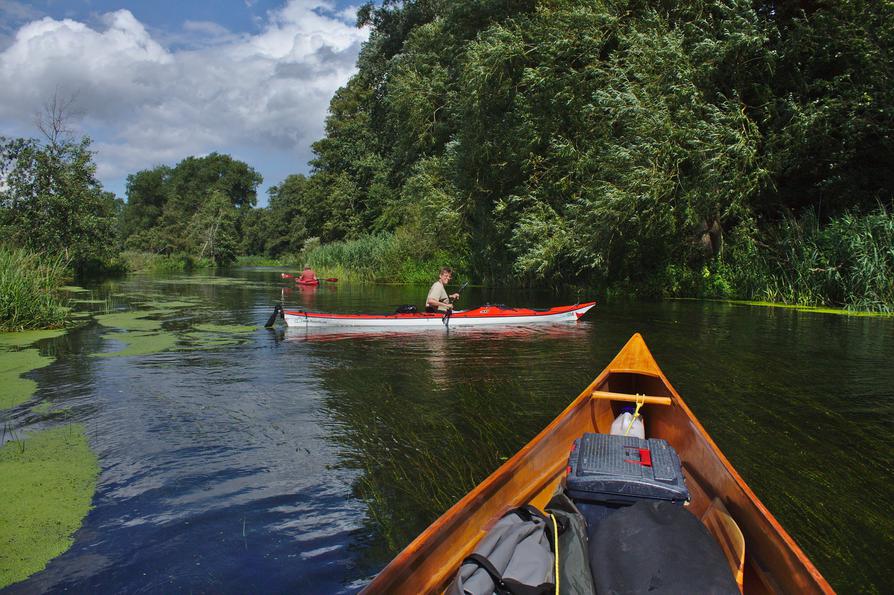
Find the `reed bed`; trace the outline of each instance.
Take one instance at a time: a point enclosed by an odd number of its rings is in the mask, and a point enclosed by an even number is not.
[[[881,206],[878,211],[865,215],[845,214],[823,224],[812,210],[798,219],[790,218],[774,229],[769,239],[771,248],[763,259],[763,267],[767,274],[767,283],[755,297],[765,300],[804,305],[819,305],[882,312],[894,312],[894,214]]]
[[[418,242],[408,234],[398,232],[394,234],[376,234],[364,235],[357,239],[310,246],[306,253],[307,262],[321,275],[332,276],[351,281],[368,282],[428,283],[436,278],[440,266],[449,265],[449,255],[442,253],[433,253],[420,247]]]
[[[69,310],[66,299],[59,290],[64,284],[69,272],[68,268],[69,262],[61,255],[57,256],[33,252],[23,249],[0,246],[0,331],[5,332],[47,328],[56,328],[64,326],[68,318]]]
[[[127,271],[135,272],[173,273],[184,272],[199,269],[212,268],[216,266],[213,260],[208,258],[201,258],[185,253],[176,253],[168,255],[148,252],[132,251],[125,251],[120,254]]]

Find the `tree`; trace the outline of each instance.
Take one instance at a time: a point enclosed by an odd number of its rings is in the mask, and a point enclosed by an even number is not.
[[[190,241],[189,252],[196,255],[200,258],[210,257],[217,265],[229,264],[235,260],[238,243],[236,225],[237,213],[228,196],[218,190],[213,192],[209,198],[205,200],[190,222],[187,231]]]
[[[76,142],[51,132],[45,145],[33,139],[0,139],[2,148],[4,183],[0,188],[0,227],[13,243],[37,251],[64,255],[78,271],[93,263],[102,262],[113,255],[116,245],[115,236],[117,212],[114,195],[103,191],[95,176],[95,167],[88,136]],[[57,132],[61,130],[57,125],[48,129]]]
[[[235,238],[241,237],[244,221],[256,203],[257,186],[262,182],[262,177],[250,166],[227,155],[213,153],[204,157],[187,157],[173,167],[161,166],[129,175],[127,189],[128,199],[123,218],[124,244],[130,248],[168,254],[182,252],[199,256],[211,249],[220,262],[227,262],[245,243],[227,239],[231,232]],[[253,216],[249,224],[255,233],[257,218]],[[218,230],[204,240],[197,239],[211,230]],[[222,199],[231,209],[225,212],[221,210]],[[195,225],[204,226],[202,232],[196,232]],[[232,230],[229,221],[232,216]]]
[[[308,201],[307,177],[301,175],[290,175],[280,185],[271,187],[269,191],[270,198],[267,213],[267,236],[265,245],[268,254],[275,257],[284,254],[296,254],[300,252],[308,235],[307,222],[314,213],[314,205]]]
[[[159,166],[149,170],[143,170],[134,174],[128,175],[126,188],[127,200],[127,205],[124,213],[122,233],[124,238],[129,238],[136,234],[153,228],[158,222],[167,199],[167,185],[172,173],[171,167]]]

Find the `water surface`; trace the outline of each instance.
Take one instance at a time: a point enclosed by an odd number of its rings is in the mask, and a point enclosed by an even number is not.
[[[95,286],[78,307],[97,315],[82,327],[36,344],[54,363],[26,375],[39,385],[34,399],[0,413],[0,423],[23,430],[76,421],[84,424],[102,469],[94,504],[71,549],[35,576],[6,590],[11,593],[66,590],[97,593],[264,592],[353,593],[444,510],[536,434],[593,379],[634,332],[642,333],[662,368],[735,467],[839,591],[881,591],[894,580],[891,561],[892,505],[891,476],[894,368],[894,320],[838,316],[759,307],[692,302],[598,304],[580,323],[539,327],[386,333],[260,329],[277,300],[329,312],[383,312],[405,303],[423,304],[428,287],[332,284],[310,289],[285,285],[273,270],[242,270],[216,276],[136,276]],[[468,288],[462,302],[541,306],[571,303],[590,296]],[[118,312],[141,312],[138,322]]]

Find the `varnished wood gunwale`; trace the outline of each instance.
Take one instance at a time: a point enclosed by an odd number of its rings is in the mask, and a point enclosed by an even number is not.
[[[643,407],[649,437],[664,438],[678,451],[693,498],[690,509],[699,517],[714,497],[720,498],[746,538],[744,592],[833,593],[830,586],[793,540],[740,477],[663,374],[639,334],[635,334],[606,368],[556,419],[505,463],[434,522],[385,567],[365,589],[363,593],[441,593],[453,576],[463,558],[470,553],[483,534],[509,509],[527,503],[543,506],[562,477],[572,441],[587,431],[607,432],[615,414],[611,400],[591,398],[594,391],[634,394],[639,392],[653,396],[671,398],[671,406],[648,404]]]

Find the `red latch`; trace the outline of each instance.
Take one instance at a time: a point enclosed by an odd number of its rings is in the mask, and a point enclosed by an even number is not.
[[[639,449],[640,459],[642,465],[652,467],[651,453],[648,449]]]
[[[640,459],[639,461],[629,460],[625,460],[625,462],[635,464],[651,467],[652,465],[651,454],[650,450],[646,449],[638,449],[639,453]]]

